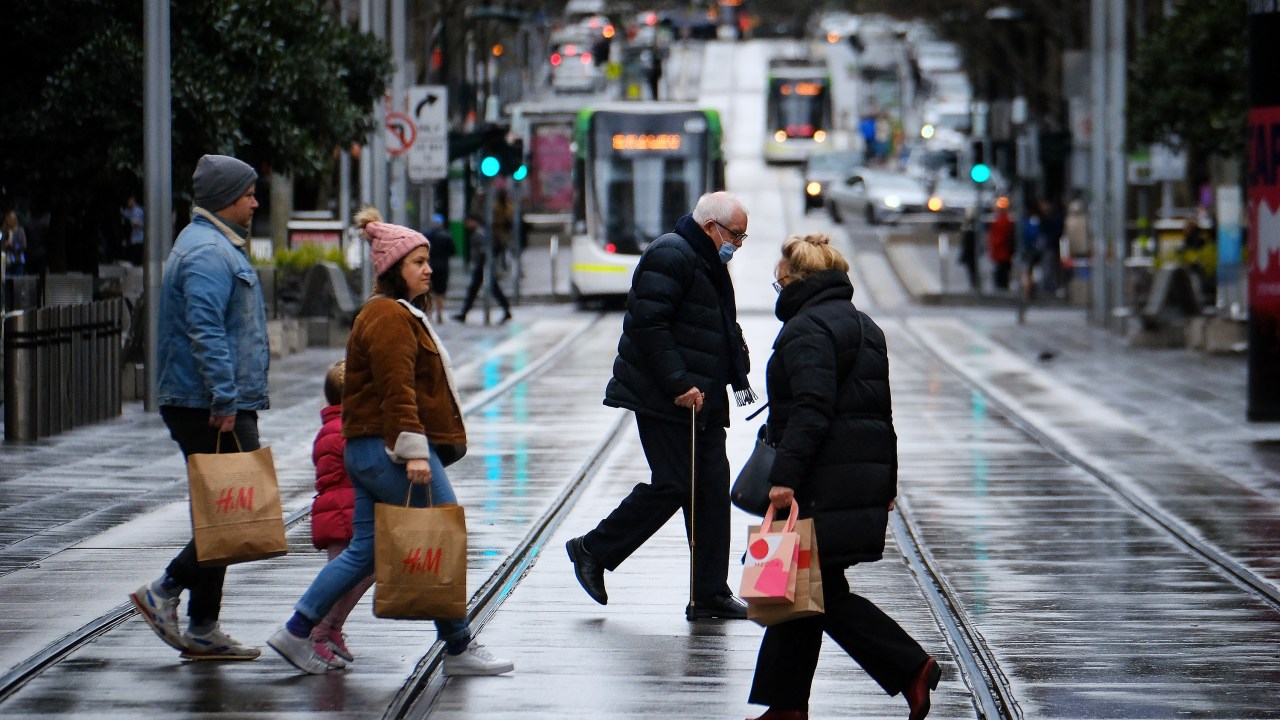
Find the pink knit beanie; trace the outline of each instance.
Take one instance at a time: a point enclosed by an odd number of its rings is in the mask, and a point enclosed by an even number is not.
[[[430,248],[430,244],[426,237],[417,231],[398,225],[374,221],[366,224],[363,230],[370,243],[370,254],[375,276],[380,276],[396,263],[418,247],[423,246]]]

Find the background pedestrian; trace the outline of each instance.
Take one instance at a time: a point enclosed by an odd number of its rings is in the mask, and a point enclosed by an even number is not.
[[[451,258],[455,255],[454,239],[445,226],[443,215],[433,214],[430,226],[425,234],[431,246],[429,261],[432,270],[431,281],[432,306],[437,324],[443,322],[449,282]]]

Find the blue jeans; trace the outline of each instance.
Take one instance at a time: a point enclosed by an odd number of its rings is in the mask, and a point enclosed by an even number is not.
[[[338,557],[326,564],[295,606],[297,611],[315,623],[320,622],[338,600],[362,580],[374,573],[374,506],[376,502],[404,505],[411,488],[404,465],[393,462],[388,455],[382,437],[348,438],[345,451],[345,465],[355,490],[352,542]],[[430,459],[431,480],[429,484],[432,503],[454,503],[457,499],[433,447]],[[469,623],[465,620],[435,620],[439,639],[447,643],[469,638]],[[427,507],[427,486],[415,485],[412,489],[411,504],[415,507]]]

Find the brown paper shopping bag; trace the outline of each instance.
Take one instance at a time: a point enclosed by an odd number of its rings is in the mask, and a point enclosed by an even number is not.
[[[763,627],[804,617],[822,614],[825,606],[822,585],[817,541],[812,518],[806,518],[796,521],[795,530],[800,539],[800,554],[797,566],[797,584],[794,602],[787,604],[758,604],[748,603],[748,618]],[[780,531],[785,525],[785,521],[774,521],[773,528]]]
[[[405,506],[378,503],[375,507],[375,572],[374,615],[380,618],[450,620],[465,619],[467,608],[466,578],[467,562],[467,538],[464,509],[451,503],[422,508],[409,507]]]
[[[220,435],[213,454],[191,454],[187,459],[193,532],[198,562],[205,566],[221,566],[279,556],[288,553],[279,489],[270,448],[261,448],[253,451],[220,453]]]
[[[750,533],[739,595],[749,604],[788,604],[794,601],[800,548],[799,537],[794,531],[799,508],[793,501],[791,515],[776,532],[773,528],[774,507],[770,505],[766,512],[763,523]]]

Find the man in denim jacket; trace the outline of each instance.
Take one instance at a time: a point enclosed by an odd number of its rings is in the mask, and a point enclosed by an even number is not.
[[[215,452],[216,444],[234,451],[259,449],[257,411],[267,408],[269,351],[262,290],[246,249],[254,208],[257,173],[246,163],[228,156],[204,155],[194,172],[194,202],[192,222],[180,233],[165,264],[158,316],[157,393],[161,416],[184,455]],[[130,597],[158,636],[188,659],[255,660],[261,650],[235,641],[218,627],[225,567],[199,567],[193,542],[189,542],[170,564],[161,578],[138,589]],[[188,629],[179,630],[177,609],[182,589],[189,590]]]

